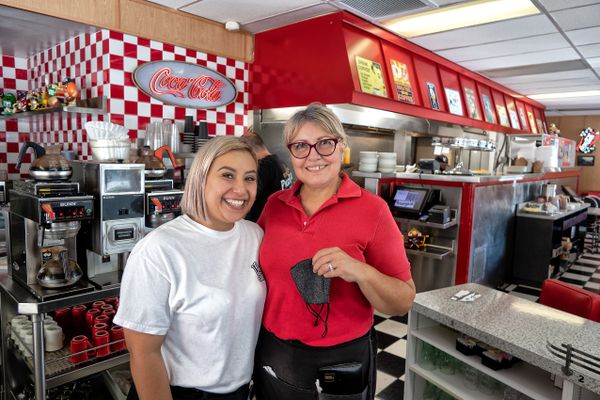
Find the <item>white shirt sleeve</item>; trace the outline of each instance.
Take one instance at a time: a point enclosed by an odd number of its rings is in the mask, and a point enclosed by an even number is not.
[[[144,333],[158,335],[165,335],[171,324],[172,313],[169,304],[169,296],[171,289],[171,284],[165,272],[161,271],[161,267],[152,262],[144,251],[134,251],[128,259],[121,284],[119,308],[114,320],[116,324],[132,330]]]

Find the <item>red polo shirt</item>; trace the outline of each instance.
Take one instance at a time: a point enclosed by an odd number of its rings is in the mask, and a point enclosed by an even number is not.
[[[312,258],[319,249],[338,246],[351,256],[376,268],[383,273],[405,281],[411,278],[410,267],[404,248],[402,236],[384,200],[360,187],[344,174],[341,185],[337,193],[325,202],[312,216],[308,217],[302,207],[299,192],[301,182],[297,181],[291,189],[278,192],[270,197],[258,222],[265,232],[260,251],[260,264],[266,280],[268,291],[263,317],[263,326],[282,340],[295,339],[312,346],[331,346],[355,339],[367,333],[373,322],[373,309],[356,283],[349,283],[340,278],[333,278],[331,284],[328,332],[325,338],[320,337],[324,328],[322,322],[313,327],[315,318],[307,309],[291,277],[290,268],[303,259]]]

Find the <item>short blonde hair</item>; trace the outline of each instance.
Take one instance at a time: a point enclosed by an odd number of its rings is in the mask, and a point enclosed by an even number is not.
[[[303,110],[296,112],[287,122],[284,129],[284,140],[286,145],[290,144],[304,124],[309,122],[314,123],[333,136],[341,139],[343,143],[347,143],[347,136],[339,119],[331,110],[321,103],[312,103]]]
[[[186,180],[185,188],[181,203],[182,212],[194,219],[208,220],[207,208],[205,194],[206,180],[211,167],[214,161],[221,156],[232,151],[244,151],[251,155],[256,164],[257,158],[249,145],[237,137],[225,136],[212,138],[200,149],[195,157]]]

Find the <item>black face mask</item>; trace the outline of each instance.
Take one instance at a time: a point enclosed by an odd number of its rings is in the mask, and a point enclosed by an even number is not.
[[[328,326],[327,322],[329,313],[329,296],[331,280],[312,272],[312,259],[305,259],[293,266],[290,270],[293,280],[300,294],[304,301],[307,308],[315,318],[314,324],[315,328],[321,320],[324,326],[324,331],[321,336],[324,337],[327,335]],[[325,317],[320,316],[325,310]]]

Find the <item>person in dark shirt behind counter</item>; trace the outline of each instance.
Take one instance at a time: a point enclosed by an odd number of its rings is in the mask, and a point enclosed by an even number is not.
[[[257,221],[270,195],[280,190],[291,188],[293,181],[293,177],[289,168],[277,155],[270,153],[261,137],[249,129],[241,139],[247,143],[256,154],[258,161],[258,189],[255,202],[251,209],[245,218],[253,222]]]

